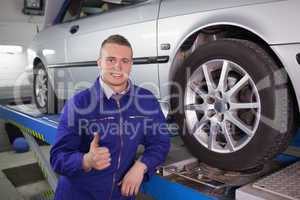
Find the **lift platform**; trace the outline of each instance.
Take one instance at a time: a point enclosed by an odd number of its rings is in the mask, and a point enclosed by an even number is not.
[[[216,169],[199,162],[198,160],[189,154],[179,136],[173,136],[171,150],[164,165],[157,169],[157,174],[152,177],[150,181],[143,184],[141,190],[145,194],[155,199],[162,200],[170,199],[177,200],[187,199],[191,200],[212,199],[258,199],[256,200],[270,199],[274,200],[279,199],[296,199],[300,200],[300,161],[298,161],[300,157],[298,153],[291,155],[282,154],[276,160],[269,163],[261,169],[247,173],[228,172]],[[57,182],[57,176],[51,168],[49,160],[49,155],[45,155],[36,141],[36,138],[50,145],[54,143],[58,123],[59,119],[59,115],[45,115],[38,112],[34,105],[30,104],[14,105],[0,106],[0,117],[4,122],[12,124],[19,128],[23,133],[31,148],[35,153],[39,164],[47,180],[54,192]],[[279,189],[275,186],[280,185],[283,175],[291,187],[287,190],[283,188]],[[294,152],[298,152],[300,144],[300,134],[298,134],[298,141],[294,143]]]

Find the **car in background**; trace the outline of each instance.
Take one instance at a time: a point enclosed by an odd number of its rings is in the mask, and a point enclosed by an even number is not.
[[[300,39],[299,35],[300,31],[300,2],[296,0],[228,0],[224,1],[212,0],[183,1],[179,0],[97,0],[74,1],[55,1],[55,9],[49,5],[46,11],[46,19],[47,27],[36,36],[29,49],[29,61],[32,67],[30,73],[33,78],[34,96],[37,106],[42,112],[49,113],[55,111],[57,103],[72,96],[76,91],[90,86],[99,73],[96,62],[102,40],[113,34],[121,34],[129,40],[134,49],[134,61],[131,77],[135,84],[148,88],[155,94],[168,114],[168,118],[174,119],[179,126],[181,135],[188,149],[203,162],[222,169],[239,171],[249,169],[262,164],[284,150],[296,130],[296,122],[299,113],[300,93]]]

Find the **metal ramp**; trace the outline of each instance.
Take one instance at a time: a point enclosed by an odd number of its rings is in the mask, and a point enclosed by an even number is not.
[[[300,200],[300,161],[299,161],[279,171],[257,181],[252,184],[249,184],[241,188],[236,191],[236,199],[239,200],[279,200]]]

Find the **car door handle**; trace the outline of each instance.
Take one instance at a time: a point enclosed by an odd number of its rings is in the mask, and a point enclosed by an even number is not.
[[[70,28],[70,32],[71,34],[75,34],[79,29],[79,25],[75,25]]]

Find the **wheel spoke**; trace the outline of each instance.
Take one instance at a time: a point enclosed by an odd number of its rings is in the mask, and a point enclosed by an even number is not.
[[[206,124],[208,120],[206,116],[205,115],[199,120],[201,121],[197,121],[193,127],[192,129],[192,133],[195,134],[199,132],[199,130],[201,130],[205,124]]]
[[[190,86],[191,90],[194,92],[203,99],[208,95],[206,94],[199,89],[199,85],[198,87],[195,83],[191,83]]]
[[[208,149],[213,150],[213,148],[216,136],[216,123],[211,120],[210,123],[211,121],[210,128],[210,133],[208,139]]]
[[[229,69],[229,62],[225,60],[226,61],[223,61],[222,69],[218,85],[218,90],[223,91],[227,90],[226,89],[226,87],[227,77]]]
[[[223,122],[222,125],[222,130],[224,135],[227,142],[227,146],[231,152],[234,152],[235,150],[233,142],[227,127],[225,122]]]
[[[253,132],[250,127],[243,122],[238,119],[231,114],[227,113],[226,114],[226,120],[230,121],[232,123],[244,132],[249,136],[252,136],[253,134]]]
[[[47,81],[47,79],[45,78],[43,78],[41,83],[44,85],[46,85]]]
[[[204,112],[206,109],[206,105],[202,104],[188,104],[190,105],[185,105],[185,110],[200,111]]]
[[[233,110],[238,109],[236,110],[241,109],[252,109],[259,108],[260,104],[259,106],[259,103],[255,102],[253,103],[230,103],[230,109]]]
[[[46,94],[46,90],[40,90],[40,93],[44,96]]]
[[[41,101],[40,102],[41,106],[43,106],[45,101],[44,98],[44,97],[45,96],[41,95]]]
[[[35,87],[35,92],[37,95],[40,91],[41,90],[37,87]]]
[[[227,93],[227,96],[230,97],[238,92],[242,88],[246,85],[249,79],[249,76],[248,75],[244,75],[246,76],[242,76],[244,77],[238,81]]]
[[[208,66],[204,64],[203,63],[202,67],[206,82],[208,90],[208,92],[209,94],[213,92],[214,90],[214,86],[215,86],[213,81],[212,78],[211,74],[208,69]]]
[[[43,83],[43,78],[44,74],[43,76],[42,72],[39,72],[37,76],[40,84]]]
[[[42,95],[40,90],[37,94],[37,98],[40,105],[42,100]]]
[[[42,90],[47,91],[47,86],[46,85],[42,85]]]

